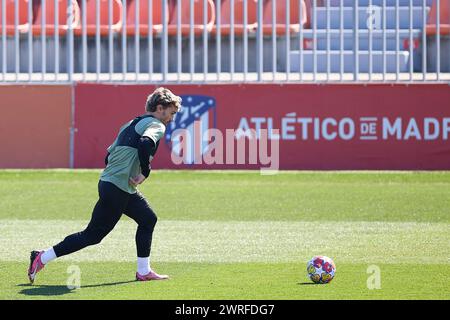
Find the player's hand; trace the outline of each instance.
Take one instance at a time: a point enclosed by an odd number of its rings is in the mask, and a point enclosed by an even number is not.
[[[140,174],[138,176],[134,177],[130,177],[129,182],[131,184],[135,186],[139,185],[140,184],[146,179],[144,175]]]

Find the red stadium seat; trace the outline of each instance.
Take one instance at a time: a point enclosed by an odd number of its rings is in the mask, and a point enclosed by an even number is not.
[[[45,34],[50,36],[55,34],[56,29],[55,8],[55,0],[45,0],[45,20],[44,25],[42,25],[43,9],[43,5],[42,1],[37,11],[37,13],[33,23],[32,30],[34,35],[41,35],[44,29],[45,30]],[[66,34],[69,27],[67,23],[67,17],[68,7],[69,1],[71,1],[73,10],[73,19],[71,25],[73,29],[79,28],[80,18],[80,9],[76,0],[58,0],[58,34],[62,35]]]
[[[221,34],[225,35],[229,35],[231,31],[231,3],[233,0],[222,0],[221,4],[221,8],[220,30]],[[244,32],[244,0],[234,0],[234,32],[237,35],[242,35]],[[254,31],[257,25],[257,0],[247,0],[247,31]],[[213,33],[217,33],[217,21],[213,29]],[[218,0],[216,3],[220,1]]]
[[[268,35],[272,34],[273,19],[272,14],[272,5],[273,1],[276,1],[276,10],[275,14],[276,18],[275,29],[277,35],[281,35],[286,33],[286,25],[287,21],[286,16],[286,0],[265,0],[263,10],[263,34]],[[289,28],[290,32],[298,33],[307,21],[307,12],[306,5],[304,0],[288,0],[289,6],[290,17],[289,18],[290,27]],[[299,17],[299,2],[301,3],[302,9],[302,16],[300,21]]]
[[[450,35],[450,0],[441,0],[440,3],[440,31],[440,35]],[[427,26],[426,31],[427,35],[436,35],[437,31],[437,1],[435,0],[432,5],[428,18]]]
[[[306,21],[304,25],[305,28],[310,28],[311,15],[313,4],[313,0],[304,0],[304,1],[306,8]],[[316,0],[316,8],[324,5],[323,2],[323,1]]]
[[[7,35],[15,35],[15,14],[16,10],[15,5],[15,0],[5,0],[6,13],[5,15],[6,19],[5,24],[5,30]],[[28,20],[32,21],[34,18],[28,19],[28,0],[18,0],[19,7],[19,11],[17,27],[20,33],[27,32],[29,29],[29,25]],[[2,16],[3,18],[1,0],[0,2],[0,35],[3,31],[2,27],[3,25]]]
[[[152,22],[152,29],[153,33],[157,34],[161,32],[163,27],[163,2],[168,0],[150,0],[150,4],[148,0],[139,0],[139,16],[138,27],[140,35],[148,35],[150,30],[149,19],[149,3],[151,6]],[[135,34],[136,26],[136,11],[137,1],[135,0],[127,1],[127,17],[126,26],[127,34],[131,35]],[[169,4],[167,4],[165,13],[166,17],[166,21],[169,21]]]
[[[193,1],[194,9],[193,16],[194,14],[193,30],[195,35],[202,34],[205,29],[204,20],[204,1],[206,1],[207,7],[207,16],[206,31],[211,32],[214,25],[215,19],[215,3],[211,0],[176,0],[171,12],[169,21],[168,30],[169,35],[177,35],[178,9],[178,3],[181,2],[181,18],[180,16],[181,34],[184,35],[189,35],[191,30],[190,23],[191,14],[190,7],[190,1]]]
[[[114,33],[120,31],[122,26],[122,2],[119,0],[86,0],[86,8],[81,8],[82,13],[79,25],[74,29],[76,35],[82,35],[83,27],[82,23],[83,11],[86,15],[86,35],[91,36],[96,35],[97,9],[97,1],[99,1],[100,16],[99,21],[99,31],[100,35],[107,35],[109,31],[109,4],[111,1],[112,13],[112,20],[111,31]],[[83,2],[80,2],[81,7]]]

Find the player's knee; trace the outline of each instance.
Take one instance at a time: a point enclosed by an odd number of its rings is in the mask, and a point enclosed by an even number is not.
[[[156,225],[158,218],[156,215],[157,214],[152,213],[154,214],[151,216],[151,221],[154,227],[155,224]]]
[[[149,215],[148,216],[145,220],[140,226],[151,231],[153,230],[156,224],[158,219],[156,215],[153,213]]]
[[[152,228],[156,225],[158,218],[155,213],[153,213],[150,218],[150,223],[152,227]]]
[[[91,237],[89,240],[89,245],[95,245],[101,243],[101,241],[102,241],[104,237],[98,235]]]
[[[100,230],[86,230],[86,237],[88,245],[95,245],[100,243],[106,235],[105,234],[105,233]]]

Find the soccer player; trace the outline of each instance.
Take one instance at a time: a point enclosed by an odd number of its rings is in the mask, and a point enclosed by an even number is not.
[[[85,230],[68,236],[61,242],[46,250],[40,251],[35,250],[31,252],[28,274],[29,279],[32,284],[38,272],[49,262],[57,258],[77,251],[88,246],[98,244],[114,227],[123,213],[135,220],[138,225],[135,238],[137,250],[137,265],[136,280],[141,281],[169,279],[167,275],[159,275],[150,268],[150,254],[153,231],[158,218],[141,192],[137,191],[137,186],[145,181],[151,170],[151,162],[158,148],[160,140],[164,134],[166,125],[172,121],[175,115],[181,109],[181,98],[165,88],[158,88],[148,96],[145,108],[146,112],[122,126],[115,141],[108,147],[105,162],[106,166],[101,175],[98,185],[99,198],[93,210],[91,219]]]

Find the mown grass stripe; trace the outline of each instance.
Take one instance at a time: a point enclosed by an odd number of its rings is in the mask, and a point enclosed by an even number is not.
[[[326,255],[332,257],[338,263],[377,263],[396,264],[400,263],[425,264],[450,264],[450,224],[442,223],[389,222],[293,222],[271,221],[260,222],[250,221],[188,221],[160,220],[154,233],[152,260],[162,262],[194,262],[217,263],[256,262],[276,263],[287,262],[305,262],[314,255]],[[30,250],[49,247],[60,241],[67,235],[84,229],[88,221],[70,220],[22,220],[2,219],[0,223],[0,261],[27,261]],[[69,261],[134,261],[136,256],[134,239],[136,227],[135,223],[127,218],[123,218],[101,244],[83,250],[61,259]]]

